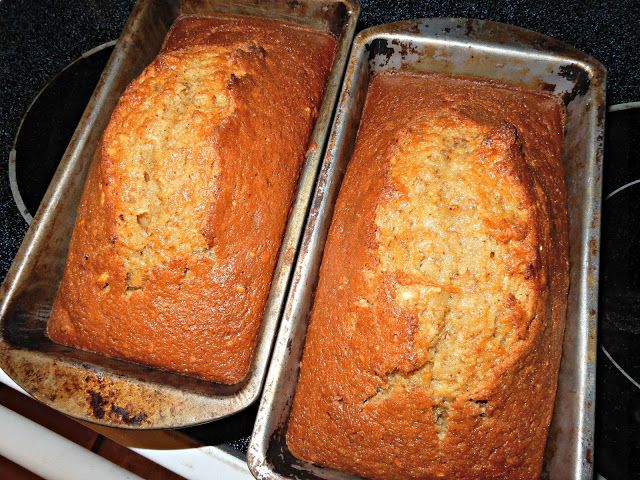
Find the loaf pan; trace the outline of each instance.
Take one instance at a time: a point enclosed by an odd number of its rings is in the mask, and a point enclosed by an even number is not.
[[[264,379],[270,354],[310,201],[359,12],[358,0],[276,0],[269,2],[253,0],[138,0],[118,42],[0,291],[0,367],[18,384],[40,401],[73,417],[105,425],[132,428],[172,428],[197,424],[227,416],[245,408],[258,398]],[[250,372],[244,381],[237,385],[224,386],[54,344],[46,335],[46,325],[65,264],[67,250],[84,181],[98,141],[123,90],[157,54],[172,23],[180,14],[212,14],[216,13],[249,15],[284,20],[331,32],[338,40],[338,47],[304,165],[274,275]]]
[[[488,79],[556,94],[563,99],[567,109],[567,121],[563,149],[563,157],[568,193],[570,257],[570,288],[566,329],[554,415],[547,444],[543,478],[558,480],[592,479],[597,301],[599,252],[600,206],[606,71],[597,61],[565,44],[539,34],[507,25],[479,20],[437,18],[405,21],[374,27],[360,33],[354,42],[337,111],[304,235],[248,453],[249,466],[255,477],[261,479],[346,479],[355,477],[297,460],[287,449],[285,435],[297,379],[310,310],[327,232],[340,184],[353,148],[370,77],[373,73],[395,69],[449,74]]]

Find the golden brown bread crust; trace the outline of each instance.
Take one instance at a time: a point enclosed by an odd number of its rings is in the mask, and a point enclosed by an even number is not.
[[[288,447],[297,458],[375,479],[535,479],[540,475],[544,447],[554,401],[564,326],[568,285],[567,207],[561,156],[564,110],[556,98],[491,84],[435,75],[380,74],[371,81],[355,148],[338,199],[325,251],[287,436]]]
[[[88,177],[71,242],[67,265],[49,322],[49,336],[57,342],[227,384],[239,383],[247,374],[297,180],[334,54],[336,40],[327,34],[279,22],[246,17],[185,17],[175,23],[161,53],[124,92],[100,143]]]

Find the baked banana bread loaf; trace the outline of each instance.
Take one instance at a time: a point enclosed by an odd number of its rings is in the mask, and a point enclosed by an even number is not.
[[[49,336],[56,342],[226,384],[241,382],[248,372],[281,241],[305,153],[334,56],[336,40],[328,34],[277,21],[245,17],[212,17],[190,16],[176,21],[159,55],[124,92],[103,135],[88,176],[70,246],[67,264],[48,325]]]
[[[539,479],[545,442],[553,408],[565,320],[568,285],[568,253],[566,191],[561,160],[564,108],[555,97],[483,82],[431,74],[385,73],[375,76],[370,85],[355,148],[338,199],[326,246],[287,436],[288,448],[300,459],[374,479]]]

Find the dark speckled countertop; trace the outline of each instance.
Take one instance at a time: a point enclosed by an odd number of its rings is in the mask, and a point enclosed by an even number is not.
[[[4,0],[0,0],[0,281],[4,278],[28,226],[13,201],[8,178],[8,157],[20,120],[32,100],[52,76],[87,50],[118,37],[133,4],[133,0]],[[637,58],[640,45],[640,0],[537,1],[515,0],[493,1],[449,0],[403,1],[399,0],[362,0],[359,29],[382,23],[410,18],[444,16],[477,18],[505,22],[540,32],[566,42],[600,60],[608,69],[608,104],[640,101],[640,69]],[[598,401],[599,415],[619,409],[620,424],[607,414],[602,424],[607,435],[598,437],[602,447],[605,437],[617,438],[605,448],[595,448],[608,467],[600,470],[610,480],[634,478],[637,462],[629,459],[640,454],[640,402],[640,396],[610,363],[601,360],[599,355],[598,391],[602,392],[603,382],[620,382],[619,390],[611,386]],[[244,417],[217,422],[215,431],[237,430],[239,422],[247,423],[245,430],[250,431],[254,413],[249,410]],[[634,157],[628,166],[635,168],[638,159]],[[605,188],[607,175],[613,180],[614,175],[605,171]],[[640,210],[627,204],[628,210],[635,212]],[[611,372],[601,372],[600,368],[609,368]],[[209,434],[205,429],[200,432],[208,438]],[[603,404],[613,405],[603,410]],[[626,360],[637,358],[627,355]],[[633,338],[627,336],[631,346]],[[635,289],[631,296],[637,298]],[[606,328],[602,332],[606,340]]]
[[[100,44],[117,38],[129,14],[133,1],[74,0],[62,2],[54,0],[42,1],[31,1],[7,0],[0,3],[0,253],[0,279],[4,278],[27,228],[26,223],[13,202],[8,179],[8,156],[22,116],[35,96],[53,75],[84,52]]]

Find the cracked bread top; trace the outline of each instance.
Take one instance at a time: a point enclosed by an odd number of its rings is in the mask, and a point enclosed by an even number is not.
[[[124,92],[102,137],[85,186],[70,247],[67,264],[48,325],[49,337],[58,342],[217,382],[232,384],[241,381],[247,374],[296,183],[333,59],[336,41],[328,34],[273,20],[227,16],[213,17],[191,16],[178,19],[168,35],[161,53]]]
[[[385,73],[376,75],[370,85],[355,148],[339,196],[326,245],[298,385],[287,434],[287,443],[295,457],[374,479],[437,478],[476,479],[485,478],[538,479],[554,398],[564,324],[568,279],[566,196],[561,163],[563,108],[555,97],[498,85],[431,74]]]

